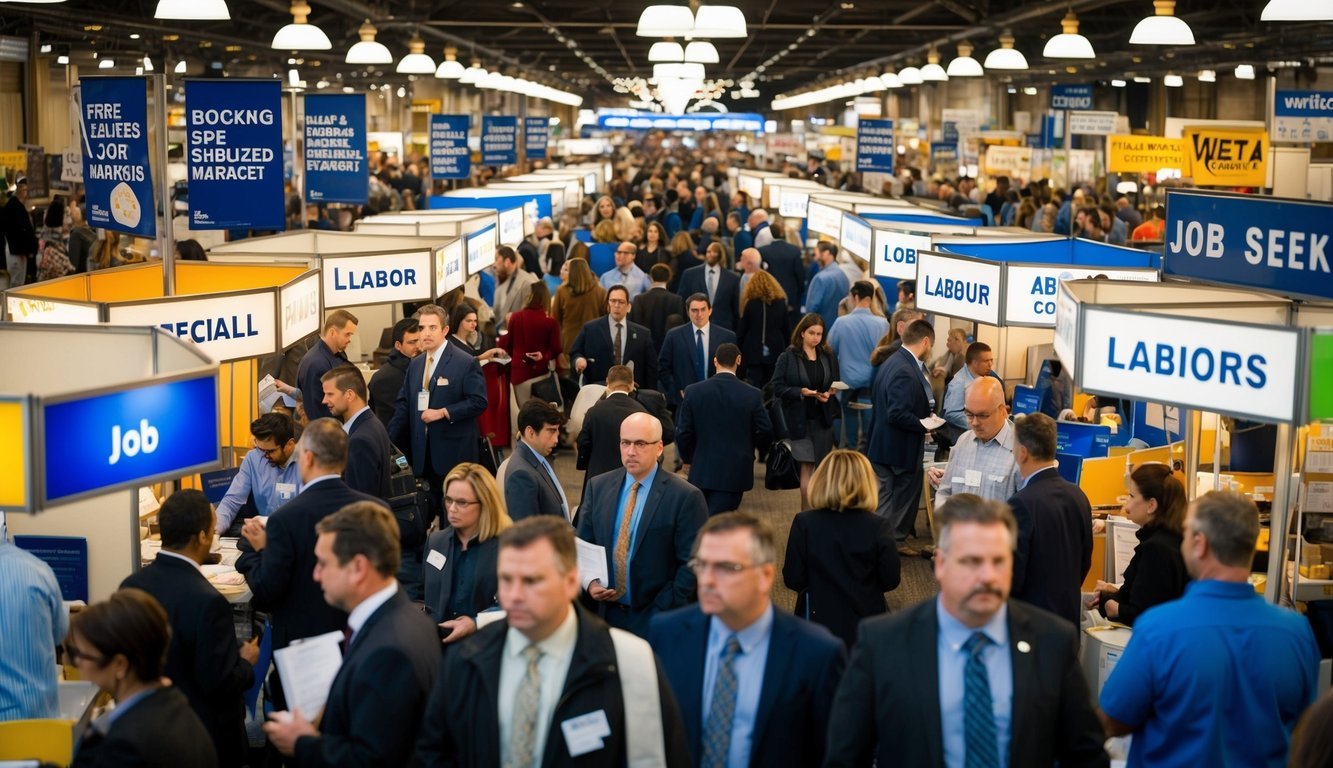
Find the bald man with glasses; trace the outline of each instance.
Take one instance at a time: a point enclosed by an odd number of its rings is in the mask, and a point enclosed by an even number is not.
[[[625,286],[630,302],[637,296],[651,289],[651,281],[648,275],[634,263],[639,250],[633,242],[626,241],[619,244],[614,255],[615,267],[601,275],[599,281],[602,287],[608,290],[617,285]]]

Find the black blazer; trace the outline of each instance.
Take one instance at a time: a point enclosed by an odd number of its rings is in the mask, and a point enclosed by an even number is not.
[[[658,369],[661,389],[671,407],[679,407],[685,387],[698,381],[694,365],[696,327],[690,322],[668,331],[660,353]],[[706,351],[705,374],[711,377],[715,372],[713,359],[719,346],[724,343],[736,343],[736,337],[733,331],[711,322],[708,331],[708,347]]]
[[[1118,592],[1101,595],[1101,601],[1114,600],[1118,601],[1118,615],[1115,620],[1131,626],[1142,613],[1152,607],[1181,597],[1190,579],[1181,554],[1182,535],[1160,526],[1151,526],[1135,532],[1140,542],[1124,572],[1124,583]]]
[[[323,403],[321,376],[334,368],[349,364],[345,353],[334,353],[322,338],[316,338],[313,344],[302,358],[298,367],[296,385],[301,391],[303,404],[308,418],[311,422],[317,418],[332,417],[332,413]]]
[[[782,574],[788,588],[798,593],[796,613],[826,627],[850,648],[855,645],[857,628],[862,619],[888,612],[884,593],[895,589],[900,583],[900,561],[891,527],[887,520],[870,511],[817,509],[802,512],[795,516],[791,527]]]
[[[755,768],[802,768],[821,765],[834,694],[846,664],[846,655],[841,643],[822,628],[805,622],[774,608],[772,631],[752,736],[749,765]],[[653,617],[648,635],[680,705],[692,758],[697,765],[702,755],[704,672],[710,620],[695,604]]]
[[[343,629],[348,614],[327,604],[320,586],[312,579],[315,563],[316,523],[354,501],[370,501],[385,507],[384,500],[351,490],[340,477],[326,479],[306,488],[270,516],[266,527],[267,543],[264,551],[254,552],[244,538],[237,545],[243,550],[236,564],[237,570],[243,574],[252,593],[254,608],[270,612],[274,650],[286,647],[291,641]]]
[[[870,619],[861,624],[857,643],[837,693],[832,713],[825,767],[870,766],[874,758],[879,765],[943,768],[943,741],[939,702],[937,600],[929,599],[901,613]],[[1010,751],[1008,764],[1017,768],[1048,768],[1058,761],[1062,768],[1105,767],[1110,764],[1103,747],[1104,738],[1078,658],[1078,630],[1060,618],[1012,599],[1008,604],[1008,623],[1013,685]]]
[[[230,605],[195,566],[171,555],[159,555],[155,561],[124,580],[120,587],[141,589],[155,598],[166,611],[171,632],[164,674],[185,697],[211,738],[221,767],[245,765],[248,748],[244,728],[244,695],[253,683],[254,671],[250,663],[240,658]]]
[[[414,473],[420,478],[426,475],[427,442],[430,449],[431,472],[443,476],[459,462],[476,460],[479,433],[476,418],[488,408],[485,378],[475,357],[453,344],[446,344],[429,383],[429,409],[448,408],[449,418],[427,424],[422,421],[417,406],[417,397],[421,389],[427,355],[424,351],[411,361],[395,402],[395,411],[388,428],[392,441],[410,457]]]
[[[800,248],[784,240],[774,239],[771,243],[758,249],[765,268],[777,281],[787,295],[787,304],[793,308],[799,308],[802,302],[807,276]]]
[[[1092,550],[1091,509],[1088,499],[1079,487],[1061,478],[1057,469],[1053,467],[1037,472],[1008,502],[1018,523],[1017,550],[1014,558],[1011,597],[1019,599],[1067,619],[1077,627],[1082,617],[1081,585],[1091,565]]]
[[[608,371],[613,364],[613,341],[609,317],[603,316],[585,323],[572,345],[569,353],[571,362],[580,357],[587,358],[588,365],[583,374],[584,383],[605,383]],[[656,348],[652,341],[651,331],[646,327],[631,321],[626,316],[623,332],[623,363],[629,365],[632,361],[635,381],[638,386],[652,388],[657,386],[657,369]]]
[[[677,448],[683,461],[690,464],[689,482],[697,488],[717,491],[744,492],[753,488],[755,450],[767,450],[772,438],[773,430],[759,389],[738,379],[734,374],[721,372],[704,381],[690,385],[677,414]]]
[[[587,480],[600,474],[622,467],[619,446],[619,428],[625,418],[634,413],[647,412],[645,407],[628,394],[608,394],[591,406],[585,415],[582,428],[577,438],[577,453],[576,468],[585,470],[585,489]]]
[[[807,375],[803,359],[804,351],[788,346],[777,359],[772,380],[773,395],[780,405],[787,432],[783,438],[800,439],[805,438],[806,408],[806,398],[801,395],[801,388],[811,388],[812,384]],[[837,398],[831,396],[820,411],[821,423],[830,428],[840,412]],[[840,375],[837,356],[821,350],[817,353],[828,365],[830,376],[829,383],[838,380]]]
[[[461,551],[455,532],[450,526],[431,534],[427,544],[427,556],[432,549],[445,557],[445,562],[440,569],[426,562],[424,571],[425,604],[435,622],[448,620],[448,607],[452,599],[453,573],[457,557]],[[469,547],[469,557],[477,557],[474,588],[470,597],[470,614],[475,617],[477,613],[498,606],[498,586],[497,565],[499,537],[493,537],[484,542],[474,540]]]
[[[711,322],[733,331],[737,328],[740,287],[740,279],[736,272],[718,264],[718,280],[712,304]],[[691,268],[684,272],[675,292],[686,301],[690,295],[697,293],[707,294],[706,281],[706,263]]]
[[[679,285],[685,272],[703,263],[694,250],[687,250],[672,255],[670,263],[673,271],[673,276],[667,287],[674,293],[679,293]]]
[[[629,317],[631,321],[646,327],[650,330],[654,349],[660,351],[667,331],[686,322],[686,311],[683,298],[663,287],[654,287],[634,298]]]
[[[780,300],[770,303],[765,311],[765,303],[758,299],[751,299],[746,305],[738,321],[737,336],[744,366],[774,365],[778,356],[789,346],[792,329],[786,304]],[[767,357],[762,353],[765,344],[769,347]]]
[[[300,737],[295,744],[294,763],[299,768],[310,766],[409,766],[421,721],[440,661],[439,639],[434,625],[400,590],[371,614],[352,638],[330,690],[320,725],[320,736]]]
[[[190,706],[184,694],[173,686],[160,688],[143,698],[115,721],[105,736],[98,735],[90,729],[79,746],[72,765],[76,768],[179,768],[184,765],[193,768],[213,768],[219,764],[209,735]]]
[[[872,384],[872,399],[875,416],[870,422],[866,454],[871,462],[891,467],[906,468],[920,465],[923,456],[925,429],[919,421],[930,415],[929,401],[925,393],[922,375],[919,367],[914,367],[912,361],[917,359],[900,348],[889,355],[875,373]]]
[[[389,353],[387,361],[372,376],[368,384],[369,404],[377,417],[387,427],[393,416],[396,399],[403,382],[406,370],[412,360],[394,348]]]
[[[503,482],[505,504],[512,519],[516,521],[535,515],[552,515],[568,519],[562,506],[560,494],[535,453],[526,443],[520,440],[516,444],[507,467]]]
[[[343,475],[348,486],[352,489],[387,501],[391,495],[391,477],[392,445],[385,425],[378,420],[371,411],[367,410],[358,415],[351,423],[349,431],[348,458]]]

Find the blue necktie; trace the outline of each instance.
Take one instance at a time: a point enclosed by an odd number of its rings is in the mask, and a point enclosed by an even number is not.
[[[696,329],[695,365],[696,381],[703,381],[706,377],[706,365],[705,350],[703,338],[702,329]]]
[[[989,638],[981,632],[974,632],[963,646],[967,659],[964,674],[964,714],[965,768],[996,768],[1000,765],[992,699],[987,669],[981,657],[985,648],[990,642]]]
[[[705,724],[704,751],[700,764],[701,768],[726,768],[729,761],[730,744],[737,693],[737,683],[734,666],[734,661],[741,649],[734,633],[728,640],[724,648],[714,685],[708,717]]]

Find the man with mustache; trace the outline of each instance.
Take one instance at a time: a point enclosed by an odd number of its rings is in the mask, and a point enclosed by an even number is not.
[[[939,543],[934,555],[940,596],[900,613],[862,621],[856,645],[833,705],[825,767],[884,765],[941,765],[947,768],[993,767],[1106,766],[1110,764],[1078,660],[1078,630],[1061,617],[1008,598],[1018,528],[1008,505],[960,493],[936,512]]]

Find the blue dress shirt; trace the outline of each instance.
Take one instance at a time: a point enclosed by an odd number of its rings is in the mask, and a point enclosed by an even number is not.
[[[68,616],[54,573],[48,565],[30,553],[5,540],[0,527],[0,624],[4,629],[0,634],[0,721],[51,718],[59,716],[55,647],[65,640],[68,628]]]
[[[733,661],[737,690],[727,765],[731,768],[748,768],[766,664],[772,632],[774,607],[770,604],[767,610],[751,625],[735,633],[716,616],[711,618],[707,645],[704,671],[701,734],[708,721],[713,693],[723,652],[729,638],[735,634],[742,651]]]
[[[835,260],[814,275],[807,290],[806,303],[806,312],[818,313],[824,319],[826,328],[830,328],[838,316],[838,303],[849,294],[850,286],[846,274]]]
[[[637,531],[642,520],[647,499],[659,467],[656,464],[642,481],[636,497],[636,502],[630,528],[630,540],[629,555],[626,566],[626,584],[612,586],[623,591],[618,602],[630,605],[630,586],[632,582],[632,567],[633,555],[638,543]],[[637,480],[627,471],[617,502],[615,522],[609,549],[614,549],[616,536],[618,536],[631,487]]]
[[[869,361],[876,343],[888,329],[888,320],[862,307],[836,319],[828,331],[828,342],[838,358],[842,381],[853,389],[869,387],[873,378],[873,368]]]
[[[239,510],[253,493],[258,516],[266,517],[296,496],[299,490],[300,477],[295,451],[283,467],[275,467],[261,450],[255,448],[247,452],[238,471],[224,497],[216,508],[217,520],[215,530],[219,533],[226,532]],[[278,484],[283,484],[283,489],[279,491]]]
[[[937,610],[939,629],[937,642],[940,714],[944,749],[944,762],[947,768],[963,768],[965,764],[964,705],[964,672],[968,656],[963,646],[975,631],[982,631],[992,642],[981,653],[988,675],[998,742],[999,768],[1008,767],[1012,717],[1013,675],[1007,620],[1007,606],[1003,606],[987,624],[977,629],[969,627],[952,616],[937,596]]]

